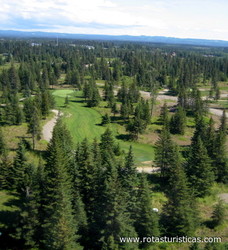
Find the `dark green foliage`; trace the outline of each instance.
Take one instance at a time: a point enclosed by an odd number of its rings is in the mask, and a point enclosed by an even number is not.
[[[193,236],[197,226],[198,220],[198,215],[195,205],[194,197],[191,194],[191,190],[188,188],[186,175],[182,166],[181,166],[179,153],[176,146],[173,152],[173,161],[170,163],[171,165],[169,181],[169,187],[166,192],[168,199],[167,203],[164,205],[162,218],[162,222],[165,229],[165,236]]]
[[[108,107],[112,107],[115,101],[114,92],[114,88],[112,83],[106,82],[105,81],[104,94],[104,100],[108,102]]]
[[[139,237],[142,239],[143,237],[148,236],[150,235],[155,237],[160,235],[159,228],[159,217],[158,213],[152,210],[153,209],[151,199],[151,195],[146,177],[143,173],[140,179],[140,183],[138,187],[137,196],[136,207],[135,216],[136,214],[135,223],[135,227]],[[145,243],[141,245],[145,245]]]
[[[19,103],[18,96],[15,94],[11,94],[13,95],[9,95],[6,101],[6,105],[4,108],[4,122],[10,125],[19,125],[22,123],[23,119],[23,113],[19,105]]]
[[[155,158],[156,166],[160,168],[161,173],[161,177],[163,181],[164,185],[166,183],[169,178],[170,174],[170,168],[172,167],[172,163],[174,159],[174,145],[171,139],[170,133],[169,133],[168,129],[164,126],[159,137],[158,142],[157,140],[156,145]]]
[[[228,165],[226,153],[225,142],[226,137],[223,131],[219,130],[216,136],[215,141],[215,152],[214,159],[213,163],[216,175],[216,177],[217,181],[225,183],[228,183]]]
[[[26,122],[29,122],[32,116],[34,109],[35,103],[32,98],[26,98],[24,101],[24,105],[23,110],[25,117]]]
[[[199,136],[195,138],[195,139],[192,143],[191,147],[190,156],[188,160],[187,169],[188,178],[192,189],[193,190],[195,195],[200,197],[204,197],[206,195],[210,194],[210,192],[214,179],[214,175],[213,170],[211,165],[211,161],[207,153],[207,151],[202,141],[200,136]]]
[[[114,244],[119,246],[120,249],[137,249],[137,244],[133,243],[121,243],[119,239],[123,234],[125,238],[126,237],[136,237],[137,235],[131,222],[129,214],[127,213],[125,196],[122,191],[120,183],[118,179],[117,171],[115,165],[111,162],[107,162],[107,166],[105,176],[103,190],[101,195],[102,195],[103,202],[102,206],[103,210],[103,216],[102,220],[104,226],[102,232],[102,237],[101,239],[103,248],[106,249],[109,244],[110,246],[110,241]]]
[[[179,106],[176,113],[173,115],[170,121],[170,129],[171,133],[175,134],[179,134],[184,135],[186,126],[186,114],[184,110],[181,106]]]
[[[227,128],[226,121],[227,123],[226,112],[224,108],[223,113],[221,119],[221,124],[219,130],[222,131],[225,135],[227,131],[226,132]]]
[[[167,105],[165,102],[161,110],[160,119],[159,119],[161,123],[163,126],[168,128],[169,126],[169,116],[168,111],[169,113],[167,106]]]
[[[14,92],[15,94],[20,88],[20,80],[17,72],[15,68],[14,64],[11,64],[11,66],[8,71],[9,80],[10,86]]]
[[[29,120],[28,127],[28,133],[31,133],[32,134],[33,142],[33,149],[35,149],[35,139],[36,139],[40,140],[41,136],[41,132],[40,119],[39,113],[36,107],[34,105],[33,108],[31,116]]]
[[[100,101],[100,97],[99,92],[96,86],[93,86],[90,91],[90,93],[88,97],[90,99],[87,101],[87,105],[90,107],[94,107],[98,106]]]
[[[112,132],[108,127],[105,132],[101,135],[101,139],[100,148],[102,157],[102,161],[105,161],[106,159],[107,154],[112,158],[114,157],[114,153],[115,145],[114,139],[112,133]]]
[[[44,209],[43,238],[43,244],[46,249],[79,249],[76,242],[77,238],[76,233],[77,233],[77,229],[73,213],[71,184],[68,170],[69,166],[71,145],[70,137],[67,130],[59,119],[53,131],[53,136],[48,146],[47,155],[47,162],[44,173],[45,175]]]
[[[10,190],[14,189],[14,170],[14,166],[9,157],[7,155],[2,157],[1,156],[0,163],[0,189],[3,189]]]
[[[130,146],[128,154],[126,155],[124,163],[118,168],[118,171],[119,177],[123,191],[126,197],[127,203],[127,209],[130,214],[130,215],[133,219],[135,215],[136,201],[136,189],[138,182],[137,171],[136,166],[134,161],[134,157],[132,147]]]
[[[0,156],[2,156],[6,155],[7,149],[7,148],[4,136],[2,130],[2,128],[0,128]]]
[[[213,164],[215,171],[217,181],[225,183],[228,183],[228,166],[226,148],[225,144],[226,142],[226,116],[224,111],[221,120],[221,124],[217,133],[215,137],[214,148],[213,160]]]
[[[118,111],[116,103],[114,103],[111,108],[111,112],[115,115],[114,116],[118,113]]]
[[[68,106],[69,104],[69,100],[68,95],[66,95],[64,103],[65,106]]]
[[[226,210],[224,202],[221,200],[219,200],[219,201],[216,205],[213,212],[212,219],[213,226],[216,227],[222,225],[224,223],[226,214]]]
[[[207,132],[206,132],[207,134],[206,141],[205,145],[207,149],[208,155],[211,159],[214,159],[215,149],[216,151],[215,146],[215,139],[216,133],[215,135],[214,121],[211,117],[207,128]]]
[[[48,113],[49,115],[50,105],[48,91],[42,91],[41,94],[41,112],[44,117],[47,117]]]
[[[133,118],[135,119],[130,120],[126,128],[127,132],[128,130],[130,134],[132,139],[135,140],[137,140],[140,133],[142,133],[144,130],[144,124],[143,120],[137,117]]]
[[[102,117],[102,125],[106,125],[110,123],[110,118],[108,114],[107,113],[103,116]]]
[[[123,102],[121,105],[120,109],[120,113],[123,119],[126,120],[124,119],[129,119],[130,113],[131,115],[132,107],[132,106],[130,102],[128,100],[127,102]]]
[[[81,88],[81,84],[80,77],[78,70],[72,70],[74,71],[69,71],[66,76],[65,83],[70,85],[74,85],[73,86],[80,89]]]
[[[42,232],[42,215],[41,210],[42,206],[41,199],[42,190],[43,176],[43,169],[40,165],[37,169],[32,165],[28,165],[25,171],[24,179],[23,180],[25,189],[20,191],[19,195],[21,199],[22,203],[20,214],[19,223],[17,227],[17,232],[16,237],[24,241],[25,248],[37,248],[40,244],[40,236]]]
[[[19,193],[25,191],[24,180],[25,176],[25,172],[27,168],[27,159],[25,155],[25,149],[24,145],[22,141],[20,141],[19,145],[18,143],[18,148],[16,152],[16,155],[14,159],[13,168],[13,175],[14,187]]]

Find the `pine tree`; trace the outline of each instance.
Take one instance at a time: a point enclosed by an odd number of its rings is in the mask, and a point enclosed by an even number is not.
[[[228,164],[227,160],[225,143],[226,141],[226,135],[223,130],[221,126],[219,130],[217,133],[215,140],[215,147],[213,164],[214,166],[216,177],[217,182],[228,183]]]
[[[226,122],[227,118],[226,120],[226,113],[224,108],[223,113],[221,119],[221,124],[219,129],[221,132],[222,130],[225,135],[226,133],[227,127]]]
[[[40,117],[37,109],[34,105],[33,111],[31,115],[31,117],[28,124],[28,133],[31,133],[32,134],[33,144],[33,151],[35,148],[35,139],[36,139],[40,140],[41,136],[40,118]]]
[[[167,128],[167,127],[164,126],[159,137],[158,142],[157,140],[156,145],[155,158],[156,166],[160,168],[161,174],[162,175],[160,175],[164,184],[168,181],[170,173],[170,168],[171,168],[174,155],[173,150],[174,150],[174,146],[169,132]]]
[[[9,80],[11,88],[14,92],[15,93],[19,91],[20,89],[20,80],[16,69],[14,65],[15,64],[11,64],[11,66],[8,71]]]
[[[179,134],[184,135],[185,131],[186,123],[186,114],[184,110],[181,106],[179,106],[177,111],[172,117],[170,123],[170,129],[171,133],[175,134]]]
[[[39,246],[40,242],[40,235],[42,231],[41,226],[40,209],[41,205],[40,201],[40,192],[41,194],[40,185],[40,181],[44,181],[38,178],[38,171],[40,171],[39,167],[36,171],[33,165],[28,165],[26,168],[23,181],[24,189],[23,191],[21,190],[19,195],[21,199],[22,204],[20,214],[20,219],[19,224],[17,227],[17,238],[23,240],[26,248],[35,248]]]
[[[49,113],[50,105],[49,100],[49,96],[47,92],[47,90],[43,90],[41,94],[41,112],[44,117],[47,117]]]
[[[170,164],[172,165],[170,170],[169,187],[166,192],[168,199],[167,203],[164,205],[162,218],[162,222],[165,229],[165,234],[168,236],[190,236],[194,235],[195,230],[197,226],[198,217],[194,199],[191,194],[191,190],[188,188],[186,175],[180,161],[180,157],[176,146],[173,152],[173,160]]]
[[[114,139],[112,133],[112,132],[108,127],[106,130],[101,136],[100,148],[102,157],[102,162],[105,162],[107,154],[114,160],[114,152],[115,146]]]
[[[127,203],[127,211],[129,212],[132,219],[134,218],[135,214],[134,212],[136,203],[136,189],[138,181],[137,180],[137,170],[135,165],[133,151],[132,146],[130,146],[128,153],[125,157],[125,161],[120,166],[118,169],[118,173],[120,182],[126,197]]]
[[[13,166],[11,159],[7,156],[9,155],[3,155],[0,162],[0,189],[13,190],[15,188],[14,181],[14,172],[15,174],[14,168],[14,164]]]
[[[102,125],[106,125],[110,123],[110,118],[108,114],[107,113],[103,116],[102,117]]]
[[[112,243],[111,245],[117,246],[121,249],[137,249],[137,244],[133,243],[121,243],[119,239],[123,235],[126,237],[136,237],[137,235],[132,224],[130,217],[126,209],[126,201],[123,193],[121,189],[121,186],[118,180],[118,176],[116,167],[111,160],[110,162],[106,162],[106,169],[103,191],[101,194],[103,201],[102,207],[103,211],[103,219],[102,217],[103,225],[102,236],[101,240],[103,244],[103,249],[108,249],[107,246],[110,246],[110,242]]]
[[[131,119],[127,125],[126,129],[129,133],[130,131],[130,135],[133,140],[138,140],[139,134],[143,133],[143,132],[145,128],[145,124],[144,121],[139,117],[137,116],[132,119]]]
[[[206,145],[205,145],[207,149],[208,155],[212,160],[214,159],[215,147],[215,134],[214,121],[211,117],[207,128],[207,136],[206,141],[207,139]]]
[[[5,140],[2,130],[1,126],[0,128],[0,156],[2,156],[6,155],[7,149]]]
[[[213,212],[212,217],[213,226],[216,227],[222,225],[224,222],[226,214],[226,211],[224,203],[222,200],[219,200],[219,201],[216,205]]]
[[[64,105],[67,107],[69,104],[69,99],[67,94],[65,98]]]
[[[112,105],[111,110],[111,111],[114,115],[115,116],[118,112],[118,111],[117,107],[116,102]]]
[[[169,125],[169,118],[167,105],[168,104],[164,103],[163,107],[162,107],[160,116],[160,120],[163,126],[167,127],[168,129]]]
[[[72,179],[72,201],[73,213],[75,221],[77,225],[79,237],[79,241],[81,245],[85,245],[86,240],[88,236],[88,223],[87,216],[85,208],[85,205],[82,200],[80,192],[81,186],[81,176],[79,172],[79,170],[78,163],[75,162],[71,164],[74,167],[71,167],[70,172]]]
[[[17,148],[15,159],[14,157],[13,169],[13,173],[14,179],[13,177],[14,184],[14,188],[19,192],[25,191],[24,190],[24,179],[25,171],[27,167],[27,159],[25,155],[25,149],[24,145],[22,141],[20,141],[18,145],[18,150]]]
[[[211,162],[210,158],[208,156],[207,151],[202,141],[200,136],[198,136],[192,144],[191,147],[190,158],[189,156],[187,167],[187,171],[190,184],[196,196],[202,197],[206,195],[210,194],[210,190],[214,180],[214,174],[212,169]]]
[[[45,187],[46,185],[44,196],[44,219],[43,228],[44,232],[43,239],[43,244],[46,249],[79,249],[77,242],[76,244],[77,236],[76,237],[77,229],[74,219],[72,203],[72,192],[71,188],[72,186],[69,175],[69,162],[71,158],[70,155],[71,141],[66,140],[70,137],[65,127],[59,119],[53,130],[53,136],[48,146],[47,155],[46,159],[47,163],[45,169]]]
[[[148,183],[144,174],[140,177],[140,183],[139,188],[137,194],[137,207],[135,213],[135,227],[138,234],[138,235],[141,239],[147,235],[158,236],[159,236],[160,232],[159,231],[159,218],[157,212],[154,212],[152,209],[151,195],[149,189]]]

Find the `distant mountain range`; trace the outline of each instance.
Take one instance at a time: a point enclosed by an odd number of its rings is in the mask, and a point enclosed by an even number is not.
[[[54,38],[71,39],[94,40],[119,41],[123,41],[146,42],[156,43],[169,44],[180,44],[184,45],[207,46],[211,46],[228,47],[228,41],[218,40],[197,39],[185,38],[178,38],[159,36],[137,36],[121,35],[117,36],[111,35],[104,35],[82,34],[72,34],[62,33],[40,32],[27,32],[23,31],[5,30],[0,30],[0,38],[11,38],[9,37],[16,38]]]

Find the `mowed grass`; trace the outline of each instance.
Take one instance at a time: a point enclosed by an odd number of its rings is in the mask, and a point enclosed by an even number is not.
[[[84,99],[82,96],[82,92],[78,91],[74,91],[70,89],[60,89],[52,92],[55,98],[57,108],[61,110],[64,114],[64,120],[68,128],[71,133],[75,145],[80,142],[86,137],[90,142],[95,138],[100,139],[101,134],[105,133],[106,127],[100,125],[102,119],[101,114],[98,109],[89,108],[85,106]],[[127,151],[132,144],[135,157],[137,163],[146,161],[150,161],[154,159],[154,147],[150,145],[134,142],[119,140],[115,139],[120,145],[121,149]],[[113,133],[116,137],[116,124],[111,124],[110,127],[113,131]],[[66,108],[64,104],[66,95],[68,95],[69,100],[69,104]]]

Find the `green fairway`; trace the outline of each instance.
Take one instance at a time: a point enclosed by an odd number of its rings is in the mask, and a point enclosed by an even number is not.
[[[83,102],[82,93],[79,91],[75,91],[68,89],[62,90],[56,90],[52,92],[55,97],[56,103],[57,108],[61,110],[64,114],[64,119],[70,131],[73,138],[74,143],[81,142],[86,136],[90,142],[95,137],[100,138],[100,135],[104,132],[106,128],[100,125],[101,123],[101,114],[94,109],[85,107],[85,103]],[[122,150],[128,150],[129,146],[132,145],[137,162],[151,161],[154,157],[154,149],[151,145],[129,142],[127,141],[117,140],[120,144]],[[66,95],[68,95],[70,103],[67,107],[64,107],[64,103]],[[113,130],[114,135],[116,134],[114,129]],[[113,128],[115,128],[115,124],[113,124]]]

